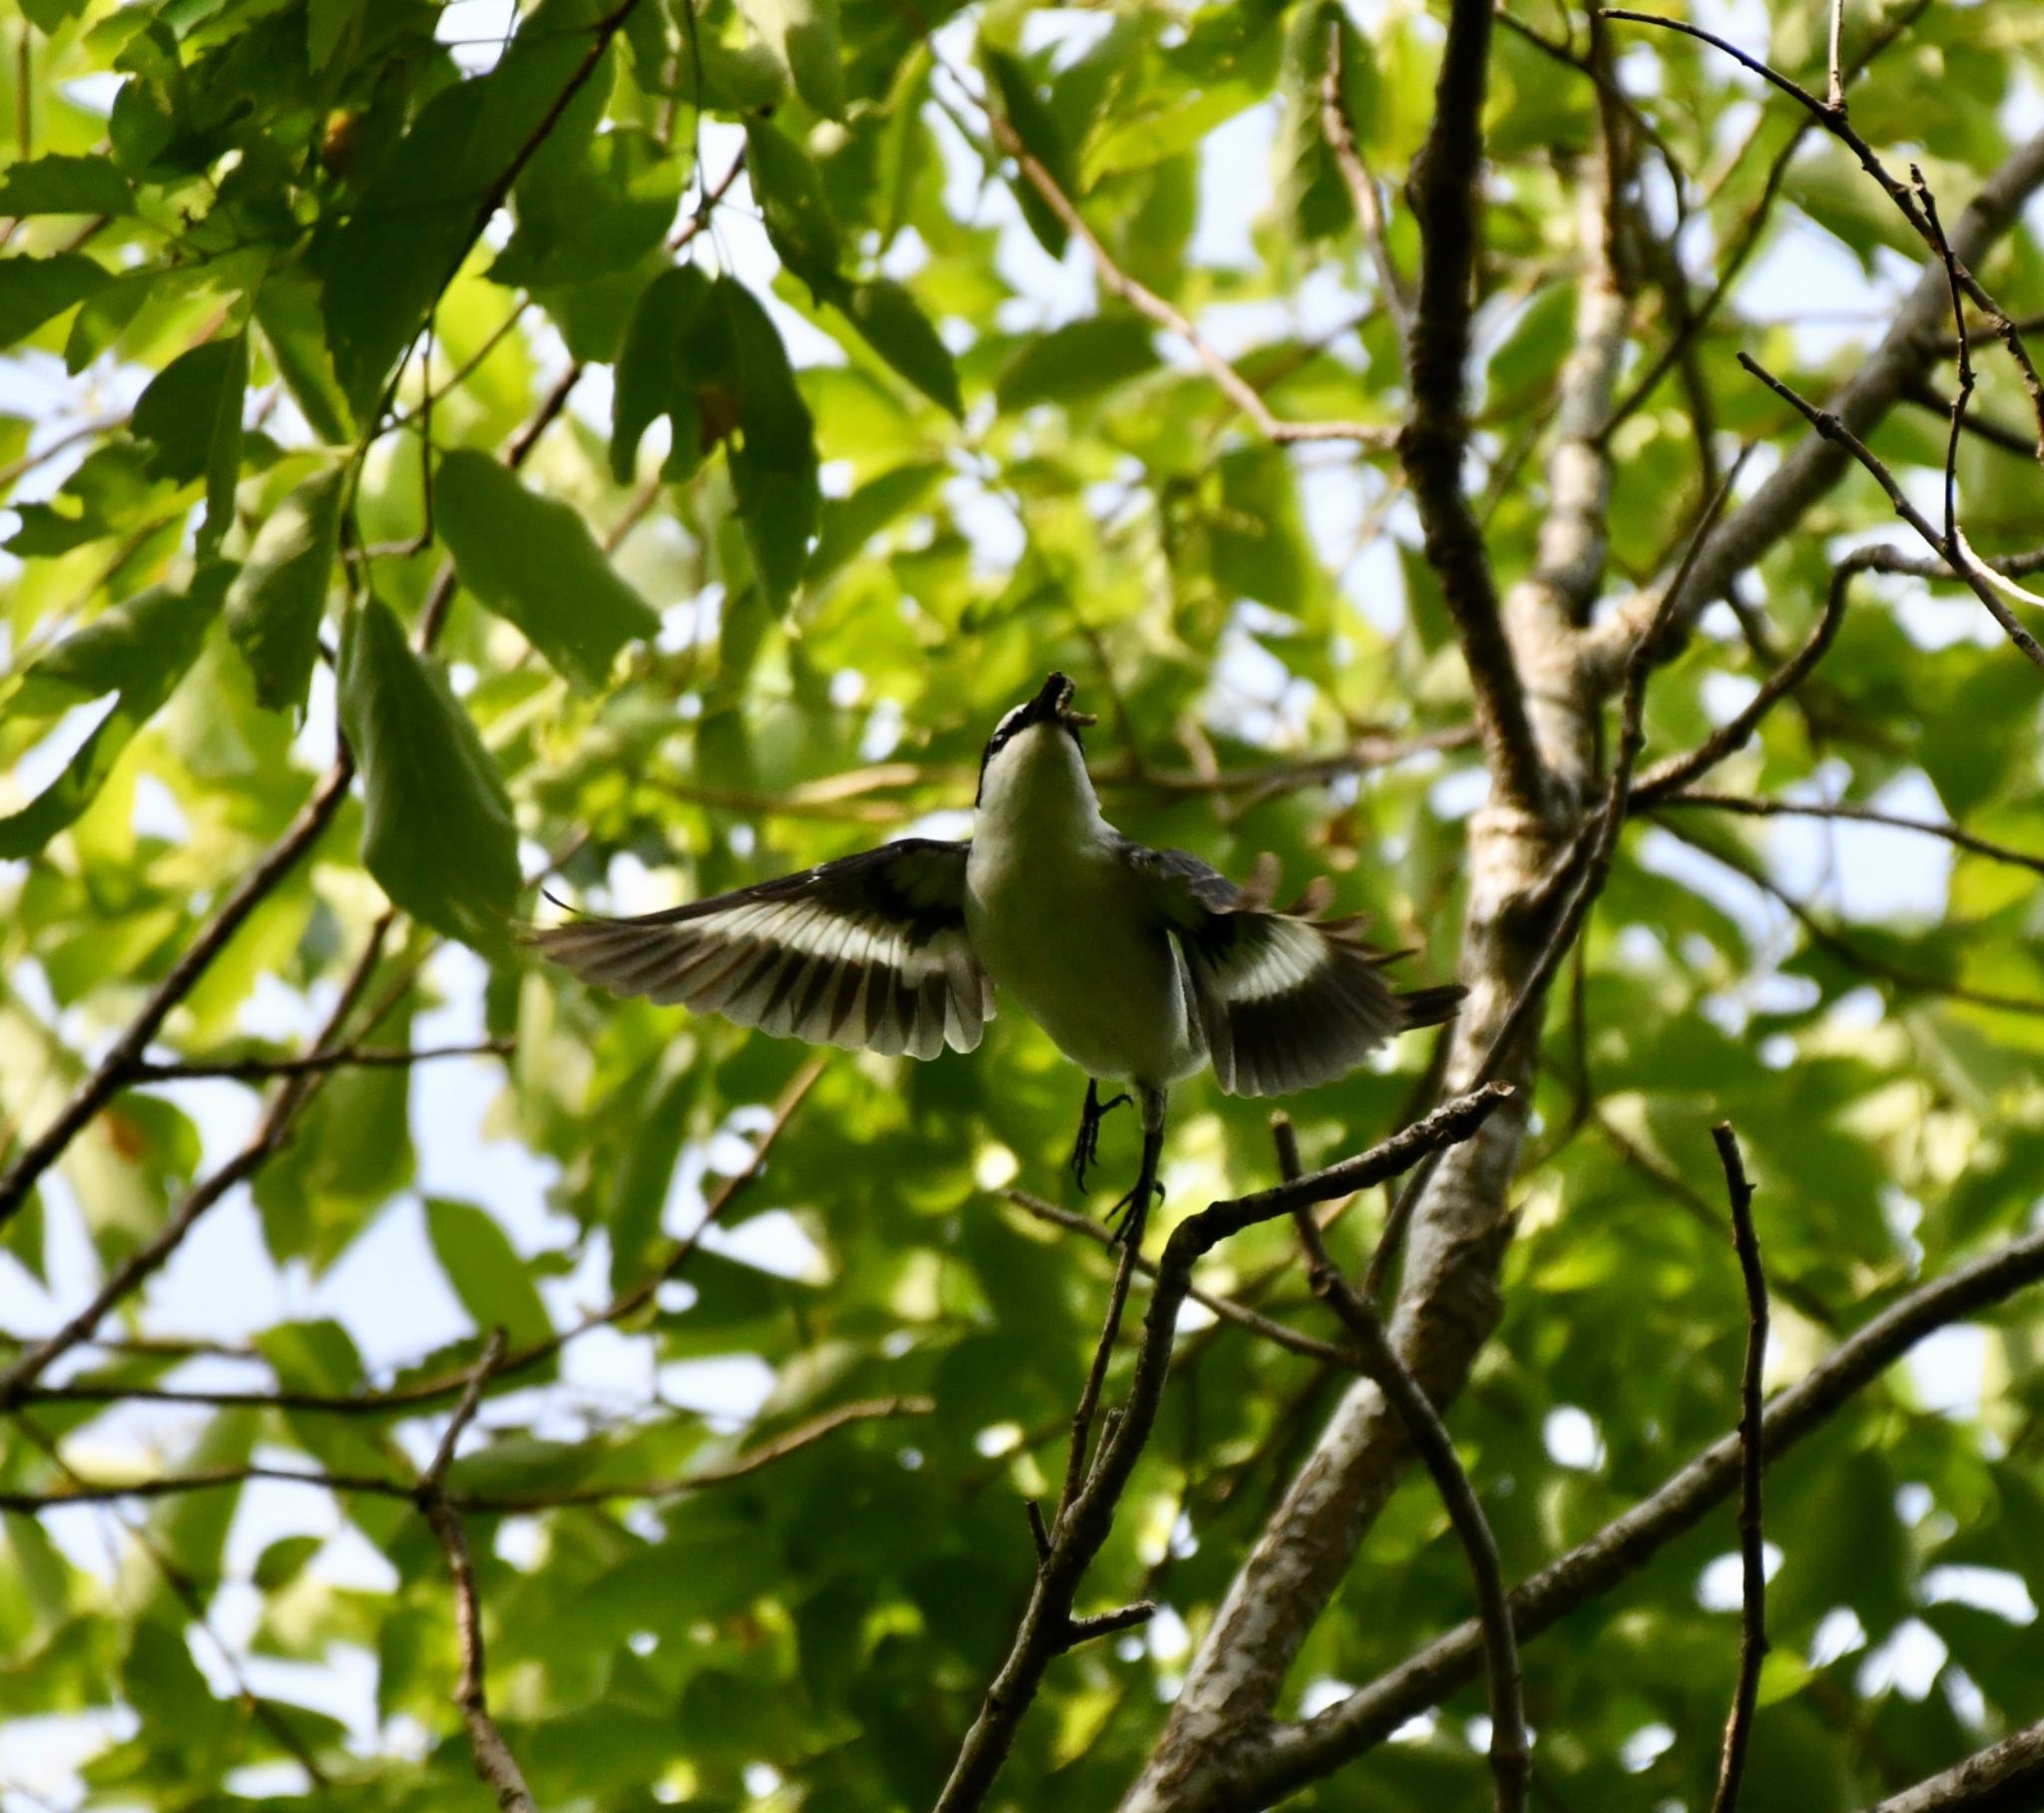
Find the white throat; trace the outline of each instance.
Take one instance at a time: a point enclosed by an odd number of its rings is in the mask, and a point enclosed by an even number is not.
[[[1072,735],[1061,726],[1036,723],[1015,734],[993,754],[982,777],[975,841],[1089,839],[1107,831],[1081,750]]]

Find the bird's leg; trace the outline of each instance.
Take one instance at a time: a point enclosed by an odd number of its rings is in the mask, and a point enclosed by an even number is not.
[[[1085,1189],[1087,1170],[1096,1162],[1100,1123],[1111,1110],[1132,1100],[1125,1092],[1103,1104],[1099,1099],[1096,1084],[1089,1080],[1079,1131],[1070,1159],[1070,1165],[1079,1187]]]
[[[1138,1085],[1143,1125],[1143,1147],[1136,1186],[1109,1209],[1108,1220],[1118,1223],[1113,1242],[1139,1249],[1152,1198],[1163,1194],[1159,1173],[1165,1124],[1166,1092]]]

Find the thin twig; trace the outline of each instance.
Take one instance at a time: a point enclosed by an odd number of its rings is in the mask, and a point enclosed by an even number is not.
[[[54,1362],[81,1342],[90,1339],[105,1316],[169,1259],[196,1223],[222,1198],[253,1176],[285,1142],[301,1109],[320,1085],[319,1075],[286,1078],[279,1086],[255,1133],[237,1154],[192,1188],[158,1233],[115,1266],[93,1298],[54,1333],[20,1356],[0,1376],[0,1408],[16,1404]],[[387,910],[374,924],[356,964],[312,1046],[314,1054],[331,1050],[380,957],[394,915]]]
[[[1863,823],[1936,837],[1968,853],[2044,876],[2044,856],[2016,849],[1978,836],[1957,825],[1848,803],[1763,798],[1687,789],[1654,801],[1657,811],[1673,807],[1702,807],[1750,817],[1793,817]]]
[[[1531,1765],[1521,1672],[1502,1567],[1495,1540],[1439,1413],[1395,1350],[1372,1303],[1355,1292],[1333,1261],[1311,1209],[1300,1207],[1292,1215],[1314,1292],[1325,1300],[1353,1336],[1365,1372],[1395,1411],[1433,1481],[1466,1559],[1483,1635],[1490,1720],[1489,1761],[1494,1781],[1496,1813],[1520,1813],[1525,1803]],[[1273,1120],[1280,1166],[1288,1181],[1299,1174],[1295,1137],[1289,1119],[1280,1114]]]
[[[1799,412],[1820,437],[1844,448],[1880,485],[1899,516],[1943,558],[1953,573],[1978,597],[2020,652],[2035,666],[2044,671],[2044,648],[2017,620],[2000,595],[2008,583],[1978,558],[1960,535],[1947,542],[1932,523],[1910,502],[1891,472],[1839,418],[1812,405],[1747,353],[1739,353],[1740,364]]]
[[[935,1403],[926,1397],[909,1395],[857,1401],[834,1407],[726,1463],[683,1474],[526,1493],[473,1493],[440,1489],[438,1500],[461,1512],[496,1515],[535,1512],[640,1500],[663,1502],[747,1478],[806,1448],[843,1427],[862,1422],[932,1414]],[[252,1464],[191,1474],[151,1475],[129,1480],[80,1479],[68,1490],[46,1493],[0,1491],[0,1511],[33,1513],[69,1505],[130,1500],[154,1500],[237,1488],[255,1481],[297,1486],[329,1493],[417,1502],[419,1484],[391,1476]]]
[[[1004,1661],[984,1698],[936,1804],[937,1813],[970,1813],[984,1804],[1050,1662],[1085,1628],[1073,1619],[1074,1596],[1111,1531],[1115,1512],[1155,1425],[1193,1266],[1219,1242],[1251,1226],[1289,1214],[1298,1204],[1326,1201],[1406,1171],[1432,1149],[1466,1140],[1513,1092],[1500,1085],[1458,1098],[1367,1152],[1292,1182],[1205,1208],[1176,1225],[1166,1243],[1126,1399],[1075,1499],[1057,1523],[1048,1557],[1040,1561],[1027,1606]]]
[[[1830,1420],[1840,1408],[1924,1338],[2044,1281],[2044,1232],[2032,1232],[1906,1293],[1859,1325],[1803,1376],[1766,1405],[1762,1420],[1764,1455],[1770,1465]],[[1367,1751],[1403,1723],[1479,1676],[1483,1663],[1482,1630],[1471,1618],[1323,1712],[1274,1731],[1231,1784],[1241,1805],[1267,1805]],[[1732,1433],[1699,1455],[1651,1495],[1512,1591],[1514,1627],[1522,1645],[1632,1577],[1739,1489],[1744,1447]]]
[[[1582,929],[1609,876],[1626,812],[1633,772],[1644,740],[1644,708],[1656,646],[1665,631],[1688,574],[1730,498],[1751,449],[1751,443],[1741,453],[1695,527],[1676,577],[1662,595],[1655,619],[1634,645],[1625,669],[1616,757],[1601,809],[1581,825],[1547,883],[1555,893],[1574,883],[1549,933],[1473,1075],[1471,1087],[1487,1084],[1503,1073],[1518,1041],[1535,1022],[1545,991]],[[1437,1159],[1418,1166],[1392,1202],[1365,1273],[1361,1292],[1373,1304],[1380,1301],[1393,1263]]]
[[[142,1062],[133,1067],[129,1079],[137,1084],[220,1079],[257,1083],[275,1079],[346,1069],[408,1068],[423,1063],[452,1058],[509,1055],[516,1050],[516,1039],[505,1037],[479,1043],[410,1049],[392,1049],[351,1047],[328,1053],[283,1058],[204,1059],[166,1063]]]
[[[1304,1357],[1353,1371],[1355,1358],[1347,1350],[1298,1331],[1239,1300],[1193,1286],[1187,1296],[1219,1318]],[[1097,1219],[1066,1209],[1020,1189],[1003,1189],[1002,1198],[1039,1220],[1106,1245],[1114,1245],[1113,1233]],[[1139,1256],[1136,1271],[1154,1280],[1158,1270],[1155,1262]]]
[[[496,1384],[545,1364],[571,1343],[591,1331],[623,1321],[654,1299],[661,1287],[676,1278],[731,1203],[763,1173],[770,1150],[824,1070],[827,1059],[817,1055],[802,1066],[776,1100],[747,1167],[724,1181],[696,1223],[647,1274],[569,1327],[507,1354],[491,1375]],[[344,1394],[275,1390],[267,1392],[144,1387],[70,1382],[58,1387],[22,1387],[19,1396],[34,1401],[123,1402],[138,1401],[277,1409],[347,1416],[378,1416],[414,1412],[463,1394],[471,1374],[465,1366],[382,1392]],[[6,1375],[0,1375],[0,1402],[5,1400]]]
[[[1366,448],[1388,450],[1399,436],[1394,425],[1339,421],[1295,421],[1279,418],[1257,389],[1180,309],[1128,272],[1117,262],[1050,171],[1031,153],[1008,119],[988,102],[985,110],[995,141],[1068,231],[1088,247],[1104,286],[1148,319],[1183,340],[1226,396],[1266,439],[1277,445],[1331,441],[1350,442]]]
[[[1762,1665],[1770,1646],[1766,1630],[1766,1577],[1763,1514],[1763,1372],[1769,1329],[1768,1289],[1752,1212],[1753,1190],[1732,1125],[1726,1121],[1713,1130],[1728,1190],[1736,1246],[1747,1300],[1748,1326],[1741,1386],[1741,1412],[1738,1430],[1741,1454],[1741,1480],[1738,1516],[1742,1563],[1742,1617],[1738,1684],[1727,1724],[1712,1813],[1735,1813],[1757,1707]]]
[[[1326,64],[1320,91],[1321,130],[1350,199],[1376,276],[1382,304],[1402,355],[1410,330],[1410,299],[1390,254],[1382,202],[1374,179],[1357,146],[1340,87],[1344,23],[1338,20],[1329,23]]]
[[[1669,797],[1744,747],[1774,706],[1796,689],[1826,653],[1840,625],[1852,578],[1874,565],[1867,550],[1848,555],[1833,571],[1821,615],[1802,647],[1765,681],[1752,699],[1694,750],[1664,759],[1650,767],[1632,788],[1626,807],[1629,812],[1644,810]]]

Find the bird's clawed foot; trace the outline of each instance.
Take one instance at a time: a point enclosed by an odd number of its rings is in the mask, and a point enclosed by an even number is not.
[[[1137,1200],[1138,1190],[1132,1189],[1121,1197],[1107,1212],[1105,1217],[1113,1229],[1111,1245],[1118,1246],[1133,1240],[1139,1245],[1147,1216],[1148,1203],[1143,1204],[1139,1210]],[[1161,1200],[1166,1193],[1162,1181],[1153,1181],[1150,1187],[1152,1199]]]
[[[1099,1099],[1096,1085],[1089,1081],[1080,1127],[1070,1158],[1070,1165],[1079,1188],[1084,1189],[1088,1171],[1097,1160],[1100,1122],[1115,1108],[1129,1103],[1131,1099],[1125,1092],[1103,1104]]]

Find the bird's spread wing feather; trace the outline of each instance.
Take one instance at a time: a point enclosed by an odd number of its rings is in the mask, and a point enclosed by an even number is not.
[[[947,1044],[960,1052],[975,1049],[994,1010],[992,990],[971,949],[961,906],[968,844],[909,839],[683,907],[634,918],[583,917],[527,934],[532,945],[579,976],[618,994],[719,1014],[740,1025],[816,1044],[931,1059]]]
[[[1400,1031],[1451,1019],[1465,991],[1453,986],[1400,994],[1383,978],[1382,967],[1401,953],[1375,952],[1361,942],[1362,919],[1327,921],[1310,917],[1317,903],[1304,898],[1290,911],[1273,910],[1262,895],[1239,888],[1199,859],[1177,850],[1154,851],[1130,844],[1131,858],[1150,880],[1154,898],[1182,946],[1216,1077],[1224,1091],[1239,1096],[1278,1096],[1334,1080],[1355,1067],[1369,1052]]]

